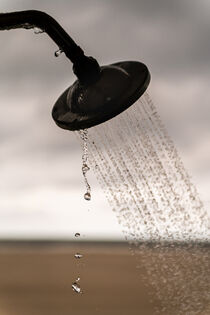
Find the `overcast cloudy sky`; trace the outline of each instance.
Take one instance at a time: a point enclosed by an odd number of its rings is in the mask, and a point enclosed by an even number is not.
[[[92,173],[89,178],[92,184],[93,198],[90,203],[83,201],[84,185],[81,173],[81,150],[78,142],[73,133],[58,129],[51,118],[51,108],[62,91],[74,81],[70,63],[63,54],[58,58],[53,57],[56,46],[46,34],[35,35],[32,30],[15,30],[0,32],[0,143],[0,237],[5,238],[11,237],[72,238],[75,232],[81,232],[83,239],[94,237],[122,237],[121,230]],[[210,52],[210,2],[206,0],[78,0],[60,1],[48,0],[25,1],[17,0],[0,0],[0,12],[5,12],[30,9],[44,10],[56,18],[88,55],[94,55],[102,65],[122,60],[138,60],[143,62],[149,67],[152,77],[149,91],[169,132],[177,147],[183,161],[199,191],[206,208],[210,207],[209,187],[210,183]]]

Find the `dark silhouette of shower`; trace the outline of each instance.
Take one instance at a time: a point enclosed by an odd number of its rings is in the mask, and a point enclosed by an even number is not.
[[[35,10],[29,10],[20,12],[0,13],[0,30],[8,30],[18,28],[22,28],[29,29],[37,27],[48,34],[71,61],[73,64],[73,70],[78,79],[61,95],[55,104],[52,111],[52,116],[58,126],[64,129],[73,130],[85,129],[94,126],[112,118],[126,109],[138,100],[147,88],[150,81],[150,75],[146,66],[142,63],[134,61],[130,61],[120,62],[105,66],[100,67],[97,61],[92,57],[87,57],[82,50],[56,21],[50,16],[43,12]]]

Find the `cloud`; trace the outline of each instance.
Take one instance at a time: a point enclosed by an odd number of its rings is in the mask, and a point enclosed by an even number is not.
[[[209,124],[210,118],[209,104],[210,64],[209,52],[210,48],[209,33],[210,29],[208,1],[202,0],[171,1],[165,0],[120,0],[94,0],[48,1],[22,1],[9,0],[0,2],[1,13],[16,10],[37,9],[45,11],[56,18],[88,55],[94,55],[102,65],[120,60],[139,60],[147,64],[152,75],[150,90],[159,111],[171,135],[192,172],[203,175],[209,168],[205,154],[209,156],[209,151],[204,149],[209,145],[208,140],[210,136]],[[73,134],[56,127],[51,117],[51,108],[58,97],[75,79],[70,62],[62,55],[58,58],[53,57],[56,46],[46,34],[35,35],[32,30],[16,30],[0,32],[1,49],[0,76],[1,80],[0,91],[1,98],[0,115],[0,125],[1,187],[2,191],[17,190],[27,197],[27,188],[34,189],[40,185],[50,187],[57,184],[60,189],[67,186],[81,189],[82,179],[78,179],[80,168],[81,149]],[[190,164],[190,155],[194,161]]]

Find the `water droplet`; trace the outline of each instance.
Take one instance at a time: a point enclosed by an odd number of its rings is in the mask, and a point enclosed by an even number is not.
[[[29,23],[24,23],[23,26],[25,29],[32,29],[34,27]]]
[[[88,192],[87,191],[84,195],[84,199],[89,201],[90,199],[91,201],[91,194]]]
[[[34,30],[34,34],[40,34],[45,32],[45,31],[37,27],[35,27]]]
[[[74,292],[79,293],[80,293],[81,295],[82,291],[79,284],[78,285],[77,281],[73,283],[72,284],[72,288]]]
[[[90,169],[87,164],[83,164],[82,169],[83,174],[90,170]]]
[[[75,233],[75,237],[80,237],[80,233]]]
[[[83,257],[83,255],[79,253],[77,253],[73,256],[78,259],[79,259]]]
[[[78,98],[78,101],[79,103],[82,102],[84,97],[82,93],[81,93]]]
[[[54,55],[56,56],[54,57],[59,57],[63,52],[64,51],[60,49],[56,51],[55,51]]]

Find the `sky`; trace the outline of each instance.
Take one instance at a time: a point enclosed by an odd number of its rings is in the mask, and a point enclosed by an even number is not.
[[[0,238],[73,239],[76,232],[81,232],[81,239],[123,239],[121,229],[114,214],[110,208],[92,172],[88,175],[92,188],[92,200],[88,202],[82,199],[85,189],[81,171],[81,150],[79,142],[74,133],[60,129],[55,125],[51,117],[52,107],[60,94],[75,80],[69,60],[62,54],[58,59],[53,56],[58,47],[46,34],[35,35],[33,30],[0,31],[1,54],[0,67],[0,172],[1,176],[0,189]],[[146,64],[150,71],[152,79],[149,92],[168,131],[176,146],[185,166],[197,188],[206,208],[210,207],[209,187],[210,179],[210,90],[210,42],[209,38],[210,28],[210,3],[206,0],[178,0],[174,1],[162,0],[77,0],[64,1],[44,0],[28,1],[14,0],[0,0],[0,13],[32,9],[42,10],[54,17],[83,49],[87,55],[93,55],[101,65],[108,64],[123,60],[137,60]]]

